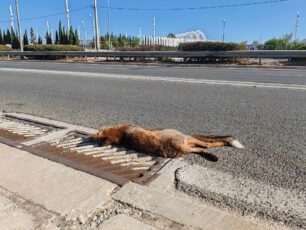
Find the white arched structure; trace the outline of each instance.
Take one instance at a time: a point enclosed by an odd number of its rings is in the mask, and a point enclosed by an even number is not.
[[[177,34],[176,33],[175,38],[161,37],[157,36],[156,35],[155,40],[153,36],[144,36],[140,38],[141,42],[141,44],[146,45],[156,45],[160,45],[176,47],[177,46],[181,43],[188,42],[192,42],[207,41],[207,38],[205,34],[200,30],[195,30],[197,31],[190,31],[185,33]]]

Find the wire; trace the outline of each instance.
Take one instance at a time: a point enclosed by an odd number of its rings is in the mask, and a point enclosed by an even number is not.
[[[276,3],[290,1],[288,0],[266,0],[268,1],[254,2],[249,3],[231,4],[224,5],[206,6],[198,7],[178,8],[167,8],[169,9],[163,8],[134,8],[114,7],[110,7],[110,9],[114,10],[118,10],[139,11],[175,11],[196,10],[204,10],[208,9],[225,8],[240,7],[247,6],[260,5]],[[64,12],[60,12],[52,14],[47,15],[28,18],[22,18],[21,21],[28,21],[40,19],[57,16],[61,15],[66,14],[66,11],[62,11]],[[90,5],[85,7],[72,10],[69,11],[71,12],[75,12],[84,10],[90,8],[94,8],[92,7],[94,6]],[[0,23],[8,23],[11,21],[9,20],[0,20]],[[98,8],[107,9],[109,8],[104,6],[100,7]]]
[[[47,18],[55,16],[57,16],[61,15],[66,14],[66,10],[65,12],[60,12],[47,15],[34,17],[28,18],[22,18],[21,21],[28,21],[40,19]],[[85,7],[72,10],[68,11],[71,12],[75,12],[85,10],[85,9],[92,8],[91,4],[90,6]],[[4,21],[0,21],[0,23],[6,23],[11,21],[9,20],[2,20]],[[15,20],[14,20],[15,22],[17,21]]]
[[[269,1],[253,2],[249,3],[231,4],[224,5],[206,6],[198,7],[178,8],[132,8],[114,7],[110,7],[110,9],[115,10],[119,10],[138,11],[176,11],[195,10],[204,10],[208,9],[225,8],[240,7],[247,6],[260,5],[276,3],[290,1],[288,0],[267,0]],[[108,9],[108,7],[104,7],[100,7],[98,8]]]

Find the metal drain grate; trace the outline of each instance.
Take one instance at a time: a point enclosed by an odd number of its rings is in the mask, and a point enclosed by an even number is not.
[[[17,141],[24,141],[42,136],[48,133],[54,129],[55,128],[48,128],[45,126],[40,124],[36,124],[32,122],[22,120],[4,116],[2,118],[0,115],[0,136],[7,139]]]
[[[53,155],[53,159],[74,168],[80,169],[93,174],[112,181],[120,185],[132,180],[139,183],[143,183],[156,174],[156,172],[169,160],[140,153],[116,146],[99,146],[98,143],[92,142],[88,142],[86,133],[84,134],[73,132],[49,142],[45,142],[38,145],[32,146],[39,151],[45,154]]]
[[[108,180],[121,186],[130,181],[133,181],[140,184],[144,184],[152,180],[157,174],[157,172],[170,160],[129,150],[118,146],[107,146],[101,147],[97,143],[89,142],[87,138],[90,132],[94,131],[85,127],[75,126],[61,122],[57,122],[55,126],[53,121],[48,121],[45,119],[37,119],[32,116],[29,119],[29,115],[21,119],[19,115],[10,114],[0,115],[0,143],[4,143],[9,145],[26,151],[41,157],[60,163],[73,168],[102,178]]]

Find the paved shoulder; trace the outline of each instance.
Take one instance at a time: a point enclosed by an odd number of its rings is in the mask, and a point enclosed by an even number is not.
[[[180,169],[176,172],[177,187],[181,190],[199,197],[203,197],[210,200],[249,212],[260,213],[265,216],[301,227],[306,227],[306,194],[302,191],[289,190],[275,187],[261,182],[241,177],[237,177],[211,169],[194,165],[190,165]]]

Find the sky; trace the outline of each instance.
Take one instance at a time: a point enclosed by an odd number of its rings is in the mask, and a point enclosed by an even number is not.
[[[248,6],[232,7],[222,7],[191,10],[165,10],[176,8],[194,8],[262,2],[271,0],[154,0],[150,1],[146,0],[110,0],[110,5],[114,8],[110,10],[110,29],[115,35],[119,33],[138,36],[140,28],[142,28],[142,34],[149,36],[153,34],[153,17],[156,17],[156,35],[161,36],[165,36],[170,33],[176,34],[193,30],[202,30],[206,35],[209,40],[217,41],[221,40],[223,27],[223,20],[226,19],[225,36],[225,41],[241,42],[246,40],[250,43],[255,40],[263,42],[274,37],[279,37],[285,34],[294,33],[295,29],[297,12],[300,12],[298,35],[299,39],[306,39],[306,0],[284,0],[280,2]],[[62,20],[63,24],[67,24],[65,13],[65,0],[19,0],[21,23],[21,27],[23,31],[32,27],[43,36],[47,29],[46,22],[48,22],[53,32],[57,29],[59,20]],[[71,23],[76,30],[79,27],[81,35],[82,40],[86,31],[88,39],[93,36],[93,7],[93,0],[69,0],[70,16]],[[12,5],[14,15],[16,17],[15,0],[0,0],[0,29],[5,29],[9,27],[9,5]],[[108,19],[107,12],[107,0],[97,0],[98,8],[99,24],[101,35],[107,32]],[[141,10],[113,9],[116,8],[136,8]],[[146,9],[164,9],[162,10],[144,10]],[[60,13],[54,17],[50,15]],[[17,22],[14,27],[17,28]],[[40,16],[41,18],[33,19]]]

